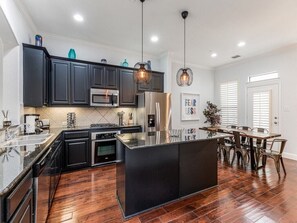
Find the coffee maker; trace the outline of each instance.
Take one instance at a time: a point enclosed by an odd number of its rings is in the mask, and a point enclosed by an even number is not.
[[[24,128],[24,133],[27,134],[34,134],[37,132],[35,131],[39,129],[39,128],[36,127],[39,122],[42,122],[39,119],[40,115],[38,114],[25,114],[24,117],[24,123],[26,124]]]

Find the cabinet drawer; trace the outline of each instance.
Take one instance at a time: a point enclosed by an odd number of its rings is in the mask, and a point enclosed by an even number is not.
[[[121,133],[121,134],[128,133],[135,133],[143,131],[141,130],[143,129],[139,126],[140,127],[130,127],[122,128]]]
[[[89,136],[89,131],[77,131],[73,132],[66,132],[64,133],[64,137],[65,139],[69,139],[84,138],[88,138]]]
[[[5,219],[9,219],[16,210],[29,190],[32,188],[32,184],[33,180],[32,175],[32,171],[30,171],[24,178],[21,182],[12,192],[6,199],[5,204],[6,202],[7,212],[6,214],[7,218]]]

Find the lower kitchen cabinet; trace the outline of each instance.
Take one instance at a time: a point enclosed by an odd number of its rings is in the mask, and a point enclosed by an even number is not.
[[[66,171],[90,166],[89,157],[89,138],[80,138],[78,139],[71,139],[65,140],[65,163],[64,170]]]
[[[2,206],[0,212],[0,216],[3,209],[5,212],[1,218],[1,222],[14,222],[29,223],[33,222],[34,211],[33,206],[33,184],[32,171],[30,171],[22,180],[3,200]]]
[[[125,106],[131,107],[135,107],[137,106],[136,89],[136,83],[134,82],[133,71],[134,70],[123,69],[121,69],[119,70],[120,74],[120,106],[126,107]]]
[[[34,210],[33,205],[33,193],[32,188],[27,195],[24,200],[21,204],[13,217],[9,222],[14,223],[32,223],[34,222],[33,217]]]

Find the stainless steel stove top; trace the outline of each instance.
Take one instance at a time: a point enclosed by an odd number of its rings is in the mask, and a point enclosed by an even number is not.
[[[105,128],[114,127],[118,127],[118,125],[113,123],[94,123],[96,124],[91,124],[90,127],[93,128]]]

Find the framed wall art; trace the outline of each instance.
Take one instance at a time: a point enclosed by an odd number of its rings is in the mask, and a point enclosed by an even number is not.
[[[183,93],[181,93],[181,119],[182,121],[186,121],[199,120],[199,112],[200,96],[199,94]]]

